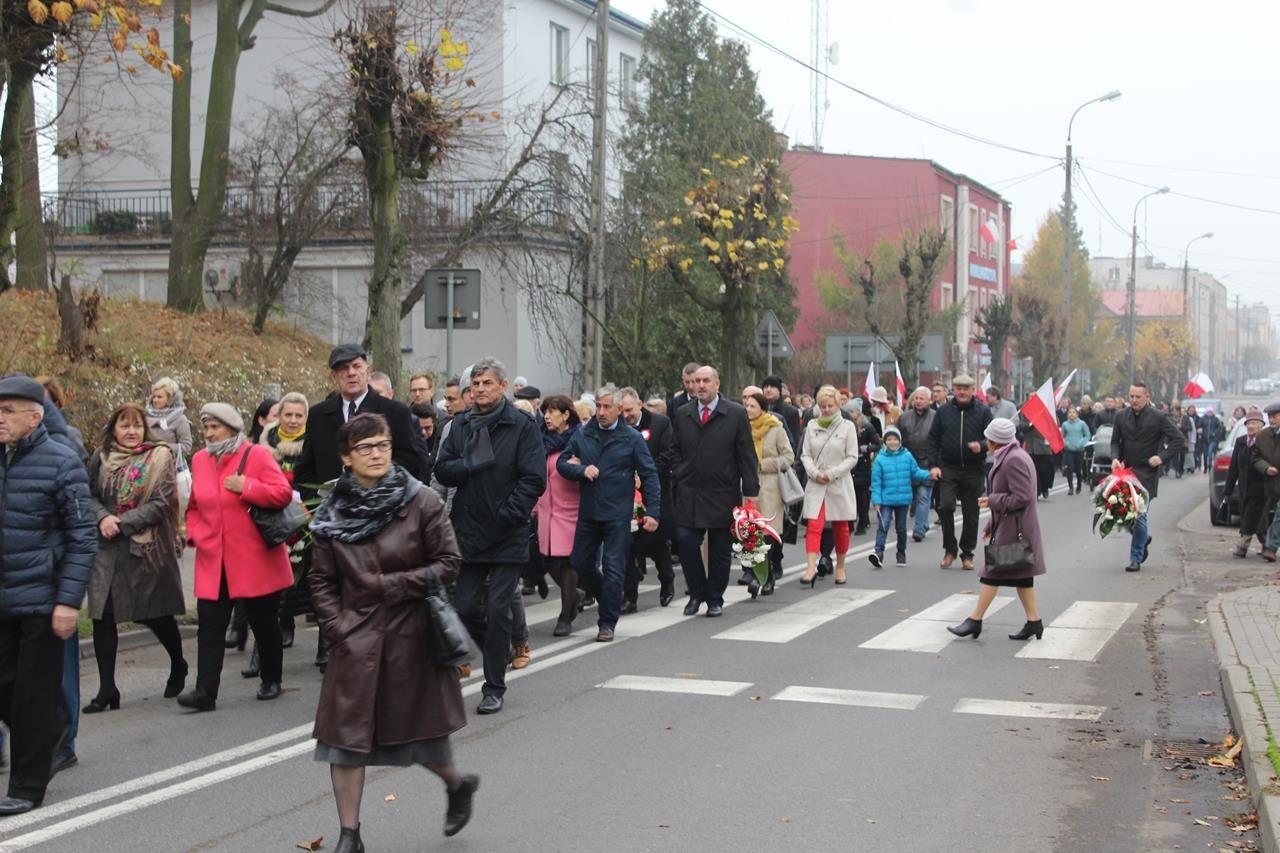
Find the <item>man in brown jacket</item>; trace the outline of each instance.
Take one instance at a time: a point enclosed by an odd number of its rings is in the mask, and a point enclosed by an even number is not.
[[[1263,518],[1275,509],[1280,501],[1280,402],[1269,404],[1264,410],[1269,420],[1268,426],[1259,431],[1254,443],[1250,459],[1254,469],[1262,475],[1267,497]],[[1280,513],[1277,513],[1269,528],[1262,554],[1263,558],[1269,562],[1275,562],[1277,549],[1280,545]]]

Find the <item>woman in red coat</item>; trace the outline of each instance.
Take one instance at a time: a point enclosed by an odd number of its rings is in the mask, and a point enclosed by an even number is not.
[[[262,682],[256,697],[261,700],[275,699],[281,694],[282,638],[277,616],[280,592],[294,583],[286,545],[267,548],[248,511],[251,505],[267,509],[282,509],[292,501],[292,487],[267,447],[249,443],[243,432],[243,419],[231,405],[209,402],[201,410],[201,425],[205,446],[191,460],[192,490],[186,516],[188,540],[196,548],[195,587],[199,623],[197,635],[198,658],[196,688],[177,697],[180,705],[199,711],[215,710],[225,649],[224,639],[235,599],[242,600],[259,650]]]

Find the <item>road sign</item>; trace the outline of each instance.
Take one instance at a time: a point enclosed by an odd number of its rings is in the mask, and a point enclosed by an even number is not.
[[[757,349],[759,353],[767,358],[767,373],[773,374],[773,361],[775,357],[788,358],[794,355],[795,350],[779,320],[773,310],[766,310],[757,325],[755,332]]]
[[[453,332],[458,328],[474,330],[480,328],[480,288],[481,278],[479,270],[431,269],[424,272],[424,324],[427,329],[446,329],[446,376],[453,376]]]

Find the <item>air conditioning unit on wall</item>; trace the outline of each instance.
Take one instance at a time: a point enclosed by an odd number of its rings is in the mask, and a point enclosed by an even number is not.
[[[227,294],[238,290],[240,278],[240,261],[225,260],[211,260],[206,262],[203,279],[205,290],[215,294]]]

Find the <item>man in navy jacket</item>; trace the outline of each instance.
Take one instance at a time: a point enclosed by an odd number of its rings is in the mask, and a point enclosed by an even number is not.
[[[635,482],[639,476],[644,509],[642,528],[649,532],[657,531],[661,509],[661,491],[657,469],[642,434],[620,419],[619,390],[610,384],[596,391],[596,417],[575,435],[557,461],[557,471],[566,479],[581,482],[581,497],[571,562],[599,601],[597,642],[611,642],[620,612],[634,509]],[[596,561],[603,545],[603,556],[599,568]]]

